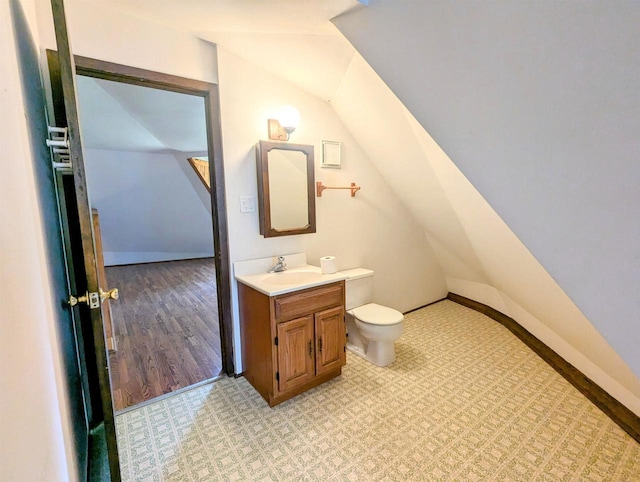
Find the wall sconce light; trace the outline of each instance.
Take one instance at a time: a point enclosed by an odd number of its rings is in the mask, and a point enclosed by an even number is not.
[[[277,119],[268,119],[268,137],[272,140],[277,140],[288,141],[291,133],[298,127],[300,116],[297,110],[291,106],[282,107]]]

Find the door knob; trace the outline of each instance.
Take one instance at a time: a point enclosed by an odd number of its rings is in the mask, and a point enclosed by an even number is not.
[[[106,292],[99,288],[99,293],[101,301],[103,302],[108,299],[112,299],[116,300],[119,299],[119,292],[117,288],[114,288],[107,291]]]
[[[73,307],[80,303],[86,303],[91,309],[95,309],[99,308],[101,303],[108,299],[112,299],[117,300],[119,297],[119,292],[117,288],[111,289],[104,292],[100,287],[98,292],[87,292],[83,295],[77,297],[72,295],[69,298],[68,302],[71,307]]]

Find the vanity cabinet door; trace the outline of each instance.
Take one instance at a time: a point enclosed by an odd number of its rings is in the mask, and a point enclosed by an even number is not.
[[[309,382],[314,376],[314,353],[313,349],[314,327],[313,317],[310,315],[277,324],[278,350],[278,388],[280,392],[284,392]]]
[[[330,309],[315,314],[316,356],[316,376],[343,366],[346,362],[346,354],[345,350],[346,342],[346,331],[344,317],[344,308],[342,306]]]

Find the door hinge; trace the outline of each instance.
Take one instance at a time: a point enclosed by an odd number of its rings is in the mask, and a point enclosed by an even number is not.
[[[275,346],[278,346],[278,339],[277,335],[274,339],[274,342]]]
[[[280,382],[279,381],[280,377],[279,376],[279,372],[276,372],[276,381]]]
[[[68,128],[64,127],[59,127],[47,126],[48,136],[49,137],[46,141],[47,146],[52,147],[56,147],[69,148],[68,133]]]
[[[48,137],[46,140],[46,144],[51,148],[52,154],[52,165],[54,169],[72,169],[72,165],[70,155],[68,135],[68,129],[66,128],[47,126],[48,133]]]

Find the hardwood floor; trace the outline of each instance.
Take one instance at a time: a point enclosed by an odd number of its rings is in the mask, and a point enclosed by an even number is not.
[[[214,264],[213,258],[134,265],[107,267],[106,272],[109,286],[118,287],[121,299],[111,303],[118,351],[110,354],[113,397],[116,412],[123,409],[214,377],[220,375],[222,366]]]

